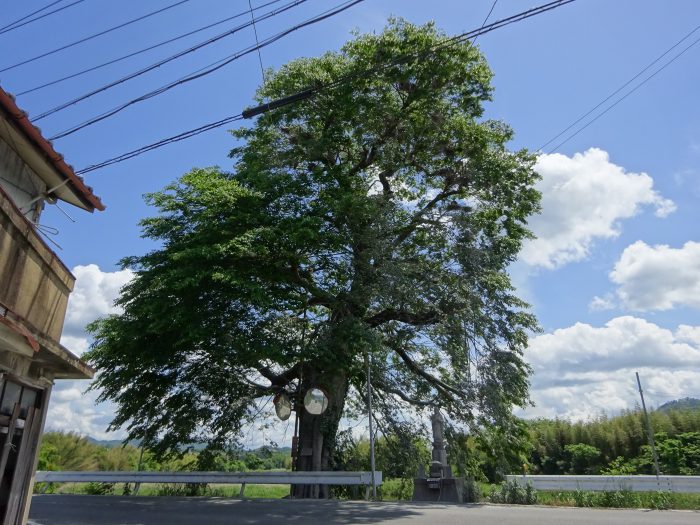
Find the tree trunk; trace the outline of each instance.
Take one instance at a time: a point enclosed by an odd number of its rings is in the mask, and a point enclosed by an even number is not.
[[[312,368],[307,365],[304,370],[304,378],[302,384],[301,394],[297,406],[297,412],[299,420],[299,431],[295,465],[296,471],[318,471],[329,470],[331,459],[335,444],[335,439],[348,388],[347,374],[343,371],[335,370],[329,372]],[[329,399],[326,411],[320,415],[312,415],[305,410],[303,404],[303,398],[308,388],[318,387],[324,390]],[[292,493],[295,498],[327,498],[329,494],[329,487],[325,485],[294,485]]]

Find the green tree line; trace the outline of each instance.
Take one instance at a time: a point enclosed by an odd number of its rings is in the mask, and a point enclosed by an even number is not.
[[[530,473],[556,474],[654,474],[653,461],[642,413],[638,411],[626,411],[616,417],[601,416],[593,420],[573,423],[566,420],[539,419],[527,423],[532,443],[528,463]],[[700,475],[700,410],[673,410],[669,411],[655,411],[650,414],[662,473],[672,475]]]
[[[130,444],[122,446],[107,446],[90,440],[86,437],[72,432],[47,432],[43,437],[39,457],[38,470],[59,471],[134,471],[139,469],[146,471],[179,471],[196,470],[199,466],[202,454],[207,454],[206,463],[211,470],[237,472],[255,470],[279,470],[291,468],[291,457],[288,449],[280,449],[265,446],[249,452],[238,448],[212,453],[193,450],[170,456],[166,459],[158,459],[146,449],[142,454],[141,449]]]
[[[614,417],[602,415],[592,420],[575,422],[562,419],[517,420],[507,427],[499,426],[484,428],[476,435],[470,435],[448,430],[448,452],[455,475],[470,476],[481,481],[499,482],[507,475],[527,472],[531,474],[654,474],[654,467],[642,413],[637,410],[631,410]],[[39,470],[137,470],[140,461],[142,470],[159,471],[196,470],[203,462],[210,470],[231,471],[291,469],[291,460],[289,449],[263,447],[248,452],[239,448],[216,452],[191,450],[162,461],[146,450],[142,457],[140,449],[132,445],[109,447],[93,442],[75,433],[47,432],[44,437],[40,451]],[[700,475],[700,410],[653,411],[650,415],[662,472],[671,475]],[[404,433],[385,437],[379,436],[376,446],[377,470],[382,471],[385,478],[413,479],[421,464],[426,467],[430,459],[430,442],[422,437],[407,438]],[[348,431],[339,433],[332,469],[337,470],[370,470],[369,444],[366,439],[355,439]]]

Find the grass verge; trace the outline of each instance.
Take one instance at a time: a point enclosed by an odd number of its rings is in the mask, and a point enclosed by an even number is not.
[[[139,491],[138,496],[184,496],[239,497],[241,484],[211,484],[204,487],[199,486],[194,488],[183,484],[142,484]],[[46,493],[59,494],[126,495],[133,495],[134,484],[114,483],[64,483],[58,484],[54,483]],[[290,489],[289,485],[278,485],[248,484],[245,489],[244,496],[250,498],[279,499],[289,495]],[[43,484],[36,484],[35,493],[42,493],[44,489]]]

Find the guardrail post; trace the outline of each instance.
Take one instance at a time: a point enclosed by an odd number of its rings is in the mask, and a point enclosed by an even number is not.
[[[244,498],[244,493],[246,485],[246,484],[244,481],[241,485],[241,487],[239,493],[239,498]]]

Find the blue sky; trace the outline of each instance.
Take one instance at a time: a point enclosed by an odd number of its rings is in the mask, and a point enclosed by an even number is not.
[[[538,167],[543,175],[544,211],[532,224],[540,239],[526,249],[511,273],[520,293],[531,302],[545,332],[534,338],[527,357],[533,363],[532,396],[537,405],[524,414],[585,418],[635,405],[634,371],[639,369],[653,405],[684,395],[700,397],[700,238],[697,225],[700,221],[700,105],[698,101],[700,43],[551,155],[546,147]],[[495,94],[486,116],[510,122],[516,133],[511,147],[537,149],[700,24],[700,4],[694,0],[659,2],[648,0],[579,0],[567,6],[479,37],[478,44],[494,71]],[[83,324],[111,310],[111,301],[129,274],[118,270],[118,259],[145,251],[150,245],[139,237],[138,221],[151,213],[140,196],[159,189],[194,166],[231,166],[227,154],[235,143],[224,127],[87,175],[86,180],[107,205],[107,211],[91,215],[63,206],[77,222],[73,223],[54,207],[46,210],[42,223],[58,228],[59,255],[79,278],[66,325],[64,343],[79,353],[86,348]],[[134,106],[111,118],[54,143],[76,169],[237,112],[250,105],[261,76],[257,54],[251,54],[211,75]],[[192,0],[161,14],[41,60],[0,73],[0,86],[14,94],[246,10],[248,1]],[[290,60],[339,48],[353,30],[379,31],[392,14],[418,24],[432,20],[449,35],[480,27],[493,1],[367,0],[338,16],[299,31],[262,50],[264,67],[276,68]],[[62,12],[0,36],[0,69],[167,5],[175,1],[118,2],[87,0]],[[215,44],[38,122],[45,136],[49,136],[254,43],[253,30],[247,28]],[[248,20],[244,17],[103,69],[17,98],[30,117]],[[92,396],[81,395],[84,384],[58,384],[47,425],[102,435],[110,406],[93,407]],[[262,39],[337,4],[323,0],[310,0],[257,26]],[[491,22],[534,6],[530,1],[498,0]],[[19,18],[47,2],[34,0],[4,6],[3,23]],[[700,29],[668,58],[700,36]]]

